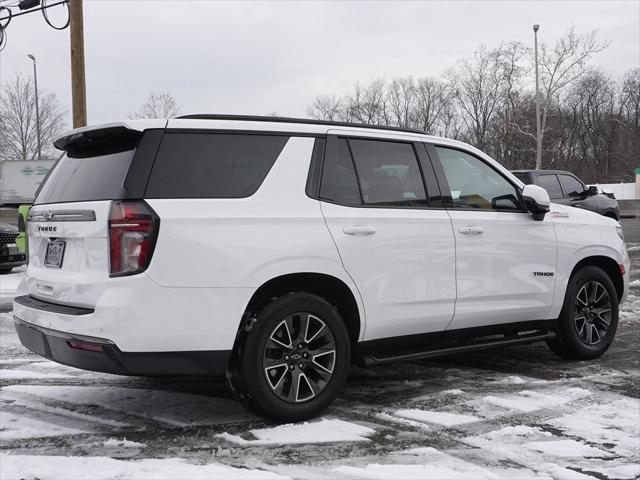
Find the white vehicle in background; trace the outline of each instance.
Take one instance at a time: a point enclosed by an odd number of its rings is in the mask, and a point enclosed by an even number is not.
[[[0,161],[0,204],[6,204],[15,205],[32,203],[36,192],[39,186],[55,163],[55,160],[8,160],[4,161]]]
[[[29,221],[30,262],[14,304],[15,325],[23,345],[48,359],[90,370],[133,375],[191,374],[226,375],[237,398],[251,410],[280,422],[312,418],[328,406],[340,390],[352,361],[367,365],[418,359],[490,347],[546,341],[555,352],[572,359],[594,359],[608,350],[616,332],[619,304],[628,292],[629,260],[617,221],[564,205],[550,204],[547,192],[537,185],[525,185],[491,158],[464,143],[405,130],[293,119],[196,115],[167,120],[132,121],[75,130],[54,142],[65,153],[38,194]]]

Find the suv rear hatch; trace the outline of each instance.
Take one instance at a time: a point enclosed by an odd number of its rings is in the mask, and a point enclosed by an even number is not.
[[[137,130],[123,124],[118,124],[73,131],[55,142],[55,146],[65,152],[46,178],[38,192],[29,216],[28,228],[30,261],[24,287],[29,295],[40,300],[58,304],[90,308],[95,306],[111,278],[139,273],[145,269],[151,257],[159,224],[156,214],[141,200],[162,130]]]

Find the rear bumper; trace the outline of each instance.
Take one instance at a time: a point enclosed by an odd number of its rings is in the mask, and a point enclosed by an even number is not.
[[[27,268],[26,275],[18,289],[18,297],[14,299],[13,312],[17,318],[31,325],[76,335],[108,339],[124,352],[224,351],[233,349],[239,325],[254,288],[221,288],[161,287],[151,280],[145,273],[128,277],[112,278],[80,272],[66,272],[55,269],[39,268],[32,261]],[[51,308],[19,301],[26,296],[51,305],[64,308]]]
[[[16,330],[22,344],[34,353],[59,363],[87,370],[114,374],[138,376],[189,375],[223,376],[232,351],[183,351],[161,352],[123,352],[110,340],[100,338],[77,335],[45,328],[25,322],[14,316]]]

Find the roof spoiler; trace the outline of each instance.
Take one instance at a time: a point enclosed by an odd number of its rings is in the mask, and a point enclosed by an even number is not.
[[[142,135],[142,131],[132,129],[123,123],[114,123],[91,127],[86,127],[73,130],[65,134],[53,142],[57,149],[65,151],[68,156],[79,158],[104,155],[129,150],[135,148]]]

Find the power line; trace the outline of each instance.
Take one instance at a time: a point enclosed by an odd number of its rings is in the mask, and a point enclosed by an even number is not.
[[[14,13],[12,9],[24,5],[22,1],[12,0],[0,0],[0,52],[4,49],[7,43],[7,35],[6,31],[9,25],[14,18],[37,12],[41,12],[46,23],[51,27],[57,30],[63,30],[67,28],[70,22],[69,5],[69,0],[61,0],[54,3],[49,3],[49,0],[43,0],[40,6],[36,8],[30,8],[27,10]],[[66,22],[61,26],[55,26],[50,20],[46,9],[66,4],[68,13]],[[40,4],[39,0],[36,5]]]

